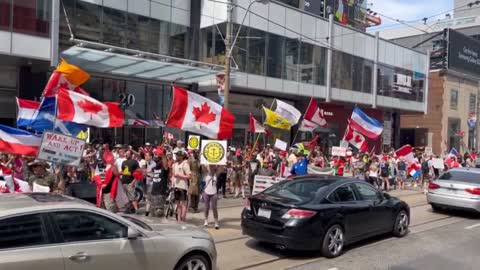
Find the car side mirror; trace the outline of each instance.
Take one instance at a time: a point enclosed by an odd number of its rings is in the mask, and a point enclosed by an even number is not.
[[[132,228],[128,228],[127,234],[127,238],[130,240],[134,240],[140,237],[141,235],[138,231]]]

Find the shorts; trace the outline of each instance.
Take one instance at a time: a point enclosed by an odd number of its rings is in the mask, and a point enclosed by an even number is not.
[[[102,194],[102,199],[104,208],[108,211],[115,213],[119,211],[118,210],[115,200],[111,199],[110,194],[108,193],[106,194]]]
[[[397,176],[397,180],[400,181],[405,181],[407,177],[406,178],[407,174],[406,176],[406,171],[405,171],[401,170],[403,171],[398,171]]]
[[[175,197],[175,200],[180,201],[187,201],[188,199],[187,190],[181,189],[175,189],[174,193]]]
[[[234,184],[240,185],[244,182],[245,178],[243,171],[239,170],[240,171],[234,171],[232,174],[232,180]]]
[[[135,195],[135,186],[128,184],[122,184],[122,186],[124,190],[125,194],[130,202],[134,201],[136,196]]]

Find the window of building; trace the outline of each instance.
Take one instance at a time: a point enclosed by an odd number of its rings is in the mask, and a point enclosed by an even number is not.
[[[159,51],[160,29],[160,21],[152,19],[146,17],[130,13],[128,14],[127,29],[127,37],[126,44],[127,48],[139,50],[147,52],[158,53]]]
[[[451,88],[450,97],[450,109],[455,110],[457,110],[458,106],[458,90],[452,89]]]
[[[313,56],[314,72],[314,84],[321,85],[325,85],[326,63],[326,52],[327,52],[326,48],[322,47],[315,46],[313,50],[314,50]]]
[[[188,49],[188,39],[187,37],[188,33],[188,29],[186,26],[175,24],[171,23],[173,24],[170,24],[170,55],[175,57],[182,58],[188,58],[188,53],[187,55]]]
[[[300,79],[301,82],[313,84],[314,82],[314,74],[313,53],[313,48],[314,46],[308,43],[301,42],[300,53],[299,65]]]
[[[265,75],[265,71],[266,57],[265,59],[266,51],[266,37],[265,32],[251,28],[249,29],[248,44],[248,67],[247,72],[258,75]]]
[[[298,77],[299,73],[298,70],[299,56],[300,42],[298,39],[294,39],[286,38],[285,45],[285,52],[283,61],[284,61],[283,65],[284,67],[283,78],[288,80],[297,81],[298,81]]]
[[[299,1],[301,0],[277,0],[275,1],[280,2],[293,7],[298,8],[299,8]]]
[[[247,56],[248,52],[247,47],[248,28],[246,27],[242,27],[238,36],[235,46],[232,53],[233,57],[233,59],[238,67],[239,71],[246,72],[247,68]],[[237,34],[239,26],[240,25],[234,25],[233,29],[233,33]]]
[[[103,7],[103,22],[102,27],[103,43],[123,47],[125,47],[126,43],[127,21],[127,16],[126,12],[111,8]]]
[[[40,215],[36,214],[26,215],[7,218],[0,221],[0,249],[4,249],[24,247],[33,246],[44,245],[49,243],[46,230]]]
[[[0,29],[5,30],[10,30],[11,20],[11,0],[0,0]]]
[[[52,0],[14,0],[13,3],[13,31],[33,35],[49,37],[50,35],[51,4]]]
[[[268,41],[267,64],[267,76],[277,78],[282,78],[282,69],[283,71],[282,61],[284,53],[284,47],[285,37],[273,34],[268,34]]]
[[[103,216],[87,212],[75,211],[70,212],[58,212],[53,214],[55,220],[62,235],[64,242],[72,242],[87,241],[109,239],[123,238],[127,237],[127,232],[128,228],[124,225]]]
[[[469,112],[474,113],[476,112],[476,95],[474,94],[470,94],[469,99]]]

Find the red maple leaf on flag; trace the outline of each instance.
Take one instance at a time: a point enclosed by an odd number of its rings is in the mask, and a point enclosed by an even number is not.
[[[362,141],[362,139],[360,135],[356,135],[354,139],[355,142],[358,143]]]
[[[216,114],[211,112],[210,109],[211,109],[205,101],[201,106],[200,108],[198,107],[194,107],[193,110],[193,115],[195,116],[196,122],[203,123],[207,125],[212,122],[215,121],[216,117]]]
[[[78,102],[77,103],[80,108],[86,113],[90,113],[91,115],[91,119],[89,120],[92,120],[93,116],[93,114],[97,114],[99,112],[103,109],[101,105],[90,101],[85,99]]]

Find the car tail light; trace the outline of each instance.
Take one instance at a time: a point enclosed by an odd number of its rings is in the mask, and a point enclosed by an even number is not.
[[[480,188],[467,188],[466,191],[474,195],[480,195]]]
[[[249,211],[251,211],[251,204],[249,199],[248,199],[246,200],[245,201],[244,205],[245,209],[247,209]]]
[[[433,183],[429,183],[429,184],[428,188],[434,190],[439,188],[441,187],[437,184]]]
[[[312,211],[296,209],[291,209],[281,217],[284,219],[304,219],[309,218],[315,215],[316,213],[317,212]]]

